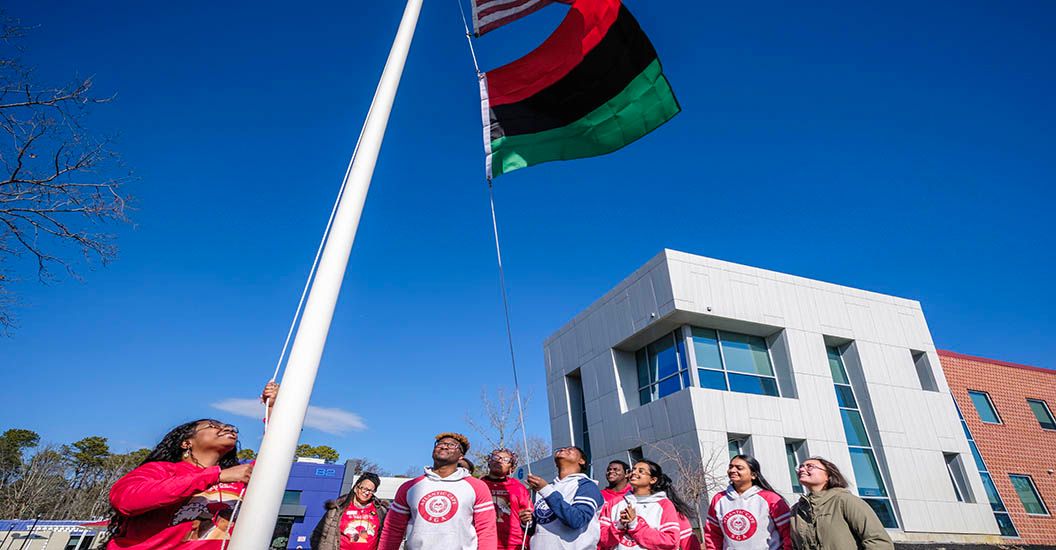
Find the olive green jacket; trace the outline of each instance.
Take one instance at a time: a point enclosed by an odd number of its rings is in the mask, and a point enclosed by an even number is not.
[[[865,501],[843,488],[834,488],[804,495],[792,508],[791,532],[794,548],[798,550],[893,550],[893,543],[876,514]]]

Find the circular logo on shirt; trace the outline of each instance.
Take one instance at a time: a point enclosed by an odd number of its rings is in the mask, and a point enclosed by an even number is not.
[[[743,541],[752,537],[755,533],[757,529],[757,522],[753,515],[747,511],[742,509],[738,509],[725,514],[722,519],[722,524],[723,530],[727,537],[735,541]]]
[[[458,509],[458,502],[455,496],[447,491],[439,490],[428,493],[419,500],[418,507],[419,516],[426,521],[436,524],[446,522],[454,516]]]

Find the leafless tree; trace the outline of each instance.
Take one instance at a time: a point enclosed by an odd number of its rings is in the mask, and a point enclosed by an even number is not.
[[[696,449],[677,446],[669,441],[649,445],[648,454],[665,469],[671,469],[671,477],[675,480],[678,491],[687,501],[695,505],[699,521],[706,517],[706,502],[710,495],[725,489],[729,482],[724,473],[728,455],[725,448],[713,447],[709,449]]]
[[[486,466],[486,458],[491,450],[498,448],[508,448],[521,455],[521,464],[548,457],[550,453],[550,447],[543,438],[528,434],[528,457],[524,456],[524,441],[521,435],[521,429],[517,407],[516,392],[500,386],[495,391],[493,396],[486,387],[482,387],[480,397],[480,410],[476,415],[466,412],[465,421],[484,443],[478,442],[470,451],[470,457],[476,464]],[[531,395],[522,396],[522,406],[527,414]]]
[[[111,101],[112,97],[99,97],[93,91],[92,78],[76,79],[66,85],[41,84],[35,81],[33,71],[21,63],[18,39],[29,29],[0,12],[0,168],[0,285],[0,328],[7,329],[13,325],[12,309],[14,298],[9,286],[20,266],[15,261],[21,258],[29,258],[41,283],[56,280],[55,268],[77,277],[74,265],[78,256],[87,264],[98,262],[104,265],[114,258],[117,251],[112,235],[102,231],[100,226],[108,222],[127,221],[126,210],[129,199],[122,186],[130,180],[129,174],[119,175],[119,163],[115,153],[110,149],[111,139],[89,133],[84,123],[91,107]]]

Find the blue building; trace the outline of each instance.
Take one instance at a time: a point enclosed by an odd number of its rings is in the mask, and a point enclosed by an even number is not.
[[[311,532],[325,513],[324,505],[327,500],[333,499],[351,490],[355,477],[351,464],[330,464],[310,462],[300,459],[292,467],[280,510],[271,548],[309,549]]]

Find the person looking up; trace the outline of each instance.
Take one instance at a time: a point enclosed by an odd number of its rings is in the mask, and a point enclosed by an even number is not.
[[[636,462],[629,476],[630,491],[621,498],[607,502],[602,508],[600,520],[601,528],[601,538],[599,548],[603,550],[699,550],[700,544],[693,534],[690,519],[696,516],[692,508],[681,499],[675,490],[671,480],[657,463],[646,460]]]
[[[425,469],[425,474],[401,484],[390,507],[379,545],[380,550],[398,550],[406,535],[405,549],[410,550],[434,549],[453,550],[496,550],[495,510],[488,487],[481,481],[471,476],[467,470],[458,466],[458,462],[469,449],[469,441],[465,436],[450,431],[436,435],[432,454],[433,466]]]
[[[375,497],[380,484],[379,476],[371,472],[364,472],[357,480],[350,492],[324,504],[325,514],[319,521],[310,538],[312,550],[376,550],[387,511],[387,505]]]
[[[111,488],[109,497],[113,512],[108,528],[107,550],[182,549],[186,548],[219,550],[230,537],[233,527],[233,513],[252,474],[253,463],[240,464],[238,458],[238,428],[215,419],[202,418],[175,426],[161,440],[138,467],[121,477]],[[269,414],[280,387],[273,382],[266,385],[260,399],[267,404]]]
[[[792,544],[789,531],[790,511],[788,504],[772,487],[762,475],[759,462],[753,457],[741,454],[731,458],[727,472],[731,483],[726,490],[715,495],[710,503],[705,531],[705,546],[707,550],[792,550]]]
[[[600,491],[606,503],[622,498],[627,493],[632,489],[628,482],[628,477],[630,473],[630,466],[625,462],[618,460],[614,460],[607,465],[606,474],[607,487]]]
[[[817,550],[833,548],[852,550],[893,550],[893,543],[874,510],[862,499],[848,491],[846,480],[835,464],[821,457],[812,457],[798,466],[797,475],[800,483],[808,492],[792,507],[791,535],[794,547],[798,550]]]
[[[578,447],[570,446],[557,449],[553,455],[558,474],[551,484],[536,475],[528,475],[528,487],[537,492],[534,512],[525,509],[520,512],[521,521],[526,523],[533,519],[536,525],[534,534],[530,539],[530,545],[535,550],[594,550],[599,542],[600,530],[597,514],[603,502],[599,487],[584,473],[587,468],[586,454]]]
[[[489,488],[496,512],[496,521],[498,544],[499,550],[520,550],[525,534],[520,518],[521,511],[532,511],[531,498],[526,487],[520,482],[508,476],[517,468],[517,455],[509,449],[501,448],[492,451],[487,458],[488,473],[481,479]]]

